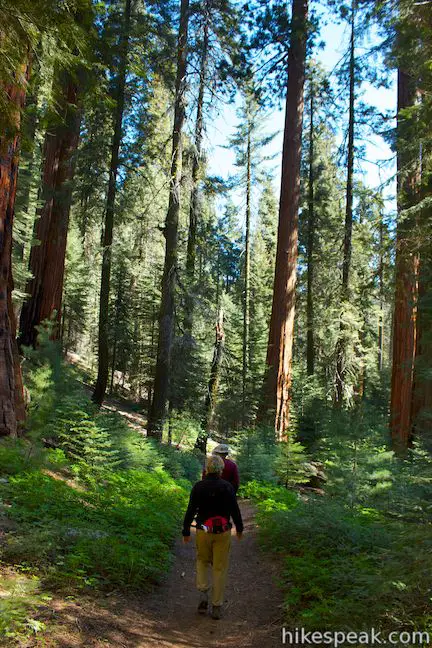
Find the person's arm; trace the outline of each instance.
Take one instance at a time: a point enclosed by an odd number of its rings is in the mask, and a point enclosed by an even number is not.
[[[189,501],[188,507],[185,514],[182,533],[183,537],[190,537],[190,527],[197,511],[197,501],[196,484],[192,489],[190,496]]]
[[[239,508],[236,496],[233,487],[230,490],[230,501],[231,515],[236,528],[237,534],[242,534],[244,529],[241,513]]]

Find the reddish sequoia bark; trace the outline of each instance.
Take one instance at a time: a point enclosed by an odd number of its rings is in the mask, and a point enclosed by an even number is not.
[[[414,362],[416,351],[417,333],[416,329],[418,290],[418,279],[419,259],[417,251],[413,250],[412,235],[413,222],[411,218],[404,218],[398,222],[396,240],[396,277],[393,338],[393,357],[391,391],[390,429],[394,449],[398,452],[404,452],[412,443],[412,411],[414,376]],[[416,99],[415,87],[405,72],[398,71],[398,133],[401,143],[397,154],[398,172],[398,211],[413,205],[417,199],[417,190],[419,179],[419,173],[417,169],[406,171],[410,161],[404,153],[402,143],[405,124],[400,111],[414,104]]]
[[[291,41],[288,59],[288,80],[282,166],[281,190],[277,247],[272,309],[266,362],[267,368],[264,384],[263,400],[258,418],[263,422],[271,411],[278,440],[286,440],[289,420],[290,391],[292,378],[291,364],[292,360],[297,259],[299,198],[300,192],[300,172],[303,111],[303,92],[305,76],[305,63],[306,53],[308,0],[292,0],[292,28]]]
[[[55,317],[56,325],[53,331],[53,338],[58,339],[60,332],[61,309],[67,237],[71,200],[71,182],[74,170],[73,155],[78,145],[80,121],[80,113],[76,106],[78,97],[78,82],[69,72],[63,72],[60,81],[61,122],[49,126],[45,137],[42,182],[43,189],[42,198],[43,205],[38,212],[38,217],[35,223],[34,237],[40,244],[33,246],[31,251],[29,266],[33,278],[29,280],[25,291],[31,296],[23,305],[20,321],[20,345],[36,346],[37,327],[45,320]]]
[[[418,313],[416,355],[414,369],[414,377],[412,411],[413,435],[418,436],[427,436],[430,441],[432,430],[432,378],[431,374],[432,360],[432,300],[428,288],[432,275],[432,255],[429,245],[427,249],[422,248],[419,273]]]
[[[24,403],[21,370],[15,335],[16,327],[11,297],[13,288],[13,283],[11,263],[12,233],[19,154],[19,133],[21,112],[25,101],[25,84],[29,74],[29,65],[24,65],[18,74],[22,77],[17,83],[5,88],[14,109],[14,135],[9,138],[0,136],[0,435],[16,436],[18,424],[24,420]]]

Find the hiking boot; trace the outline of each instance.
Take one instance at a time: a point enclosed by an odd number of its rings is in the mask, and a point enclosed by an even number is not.
[[[212,610],[212,619],[216,620],[220,620],[222,616],[222,606],[217,606],[213,605]]]
[[[206,613],[208,609],[208,594],[203,592],[202,594],[201,592],[200,600],[198,606],[198,613],[202,614],[206,614]]]

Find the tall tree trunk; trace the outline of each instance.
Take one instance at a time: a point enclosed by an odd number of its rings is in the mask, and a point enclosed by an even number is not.
[[[13,221],[19,156],[19,140],[21,113],[25,102],[25,86],[29,76],[29,65],[24,64],[18,72],[16,83],[7,86],[6,90],[13,113],[13,136],[0,136],[0,143],[0,436],[16,436],[19,424],[23,422],[25,417],[22,377],[16,338],[16,326],[12,300],[13,283],[11,262]]]
[[[162,282],[162,293],[159,317],[159,327],[158,346],[153,398],[148,428],[148,435],[161,441],[164,423],[166,418],[168,401],[175,314],[175,292],[177,280],[178,232],[178,225],[180,206],[180,188],[182,164],[182,131],[185,117],[187,50],[187,45],[189,14],[189,0],[181,0],[176,86],[175,110],[174,117],[172,159],[169,203],[164,232],[166,241],[165,258]]]
[[[383,251],[384,243],[384,226],[383,217],[381,214],[379,229],[379,266],[378,270],[379,290],[379,314],[378,337],[378,369],[380,373],[383,370],[384,356],[384,249]]]
[[[288,59],[288,78],[282,168],[281,190],[275,274],[271,319],[266,363],[267,369],[264,382],[263,399],[258,419],[264,421],[271,411],[273,418],[276,436],[280,440],[286,439],[288,434],[290,397],[292,377],[292,359],[297,261],[298,227],[298,216],[300,189],[300,175],[303,108],[303,95],[305,72],[308,0],[292,0],[292,22],[291,41]]]
[[[155,354],[155,339],[157,316],[157,310],[154,302],[152,306],[152,311],[150,333],[150,351],[149,355],[151,359],[151,362],[153,362]],[[153,390],[154,386],[154,381],[151,375],[148,382],[147,395],[147,417],[150,417]]]
[[[343,403],[346,378],[346,348],[347,344],[346,335],[346,327],[343,321],[345,306],[349,302],[350,292],[350,280],[352,249],[353,205],[353,180],[354,158],[355,102],[355,4],[356,0],[352,0],[351,17],[350,59],[349,72],[349,113],[348,136],[347,169],[346,204],[344,235],[342,275],[341,298],[341,317],[339,337],[336,347],[336,382],[335,403],[339,406]]]
[[[78,80],[70,72],[62,72],[59,77],[59,98],[60,114],[55,117],[57,123],[48,126],[44,147],[44,164],[42,178],[42,199],[43,207],[38,211],[34,229],[34,238],[39,242],[31,248],[29,267],[32,277],[27,283],[26,292],[31,296],[23,304],[20,320],[20,345],[35,346],[38,333],[36,329],[44,320],[55,318],[56,325],[52,333],[54,339],[59,339],[66,247],[72,191],[71,183],[74,169],[73,156],[78,144],[81,114],[77,108],[78,94]]]
[[[432,360],[432,299],[429,288],[432,277],[432,256],[430,248],[430,242],[427,242],[428,248],[421,251],[421,258],[419,270],[419,284],[416,355],[414,369],[413,399],[412,410],[413,435],[428,440],[429,448],[432,441],[432,378],[431,374]],[[430,214],[428,210],[428,218]]]
[[[119,164],[119,152],[122,139],[122,129],[125,98],[125,91],[128,57],[131,10],[131,0],[125,0],[124,22],[120,44],[120,58],[117,85],[117,94],[114,130],[111,149],[111,157],[104,229],[102,243],[103,248],[101,282],[99,313],[98,342],[98,374],[92,398],[96,404],[101,405],[104,399],[107,386],[109,370],[109,348],[108,339],[109,303],[112,251],[115,201],[117,190],[117,176]]]
[[[398,220],[396,238],[396,271],[395,300],[393,324],[393,354],[390,413],[390,429],[394,450],[402,454],[412,443],[412,411],[414,376],[414,361],[416,353],[416,328],[418,289],[418,277],[419,259],[417,250],[413,249],[412,238],[413,220],[407,217]],[[398,70],[398,123],[397,127],[398,143],[397,157],[398,179],[398,212],[417,203],[418,195],[419,175],[418,164],[413,167],[412,162],[404,151],[404,140],[406,124],[402,111],[416,102],[416,90],[412,79],[403,71]]]
[[[192,183],[189,216],[189,226],[187,248],[186,270],[187,280],[187,290],[185,302],[185,320],[184,325],[186,333],[192,337],[194,302],[194,293],[195,273],[196,251],[198,224],[201,210],[199,192],[199,185],[202,155],[204,96],[207,73],[209,50],[209,19],[207,3],[205,3],[204,31],[201,56],[199,85],[196,120],[195,127],[195,141],[194,154],[192,166]]]
[[[251,213],[251,166],[252,162],[251,158],[252,154],[251,137],[252,125],[249,113],[248,116],[247,135],[246,164],[246,217],[245,240],[244,282],[243,309],[243,334],[242,357],[242,424],[245,425],[247,420],[247,389],[249,362],[249,356],[250,308],[250,245]]]
[[[221,369],[224,352],[225,339],[224,324],[224,316],[223,309],[219,308],[218,316],[216,326],[216,336],[212,363],[206,398],[204,415],[202,422],[202,430],[198,436],[194,447],[205,454],[207,447],[207,442],[213,425],[218,393]]]
[[[315,355],[314,328],[314,300],[313,296],[314,280],[314,253],[315,231],[314,189],[314,95],[313,72],[311,72],[310,89],[310,115],[309,148],[308,208],[307,267],[307,367],[307,375],[314,375]]]
[[[113,348],[111,362],[111,375],[109,392],[111,396],[113,394],[114,384],[115,369],[117,358],[117,335],[119,320],[121,299],[122,291],[122,287],[121,274],[119,274],[117,289],[114,323],[113,329],[114,333]]]
[[[168,445],[172,447],[173,431],[173,410],[171,401],[169,401],[168,408]]]
[[[39,71],[36,71],[37,81],[34,85],[32,92],[27,94],[24,116],[25,139],[29,142],[25,150],[21,151],[15,206],[15,213],[20,212],[29,215],[31,193],[35,183],[36,168],[39,161],[39,155],[35,154],[38,146],[36,140],[36,136],[39,123],[38,106],[38,99],[41,83],[41,77]],[[22,262],[24,259],[25,249],[31,238],[31,232],[22,232],[22,240],[18,242],[14,236],[13,247],[15,257]],[[35,76],[35,71],[33,66],[32,76]],[[25,286],[21,285],[21,290],[24,290]]]

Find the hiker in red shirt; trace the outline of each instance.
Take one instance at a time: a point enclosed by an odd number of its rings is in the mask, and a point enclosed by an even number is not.
[[[224,462],[224,468],[221,475],[221,478],[229,482],[233,487],[236,494],[239,487],[239,474],[237,465],[233,460],[226,458],[229,453],[229,446],[226,444],[220,444],[216,446],[212,452],[212,454],[220,456]],[[204,468],[202,475],[203,480],[206,476],[206,472]]]

